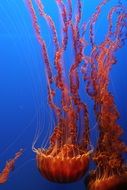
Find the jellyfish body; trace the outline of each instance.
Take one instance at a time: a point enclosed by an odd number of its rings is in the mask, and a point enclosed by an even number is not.
[[[109,177],[104,177],[99,179],[95,179],[93,178],[92,180],[92,176],[91,174],[91,179],[89,183],[88,184],[87,189],[90,190],[103,190],[101,189],[106,190],[126,190],[127,188],[127,171],[126,173],[119,175],[113,175]]]
[[[53,45],[55,49],[54,60],[54,67],[56,71],[56,75],[52,71],[52,65],[50,62],[46,44],[41,34],[40,29],[41,26],[39,25],[38,18],[34,4],[31,0],[27,0],[28,7],[30,11],[32,17],[33,27],[34,27],[37,39],[42,49],[42,55],[43,55],[46,72],[48,89],[48,101],[49,105],[55,114],[56,120],[53,133],[51,134],[49,147],[46,149],[41,148],[37,149],[34,149],[36,154],[37,165],[40,172],[44,177],[51,181],[62,183],[67,183],[76,181],[86,174],[84,173],[87,171],[89,160],[89,155],[91,151],[90,147],[89,132],[89,123],[88,112],[86,104],[81,100],[79,93],[79,80],[78,69],[80,65],[84,58],[83,53],[84,46],[83,44],[84,42],[82,38],[79,33],[79,25],[81,18],[81,2],[77,0],[77,14],[73,16],[75,16],[76,22],[72,19],[72,4],[70,0],[68,0],[66,6],[63,1],[56,0],[60,13],[62,20],[62,35],[61,33],[62,41],[61,43],[58,41],[56,28],[54,23],[51,17],[45,13],[43,4],[40,0],[34,1],[39,11],[41,17],[43,17],[49,26],[52,34],[53,40]],[[69,78],[69,82],[67,81],[65,72],[64,63],[63,57],[66,52],[66,50],[68,43],[68,34],[69,28],[72,32],[71,38],[73,42],[72,48],[75,54],[74,61],[72,64],[68,73]],[[61,98],[60,105],[56,104],[53,97],[57,94],[53,87],[53,82],[56,87],[61,93]],[[82,123],[83,129],[82,136],[80,140],[78,140],[78,123]],[[80,118],[82,118],[82,122],[79,122]]]
[[[61,149],[54,153],[50,152],[50,153],[40,149],[37,152],[36,158],[37,164],[37,166],[41,174],[47,179],[54,182],[64,183],[68,183],[76,181],[83,177],[88,168],[89,159],[89,155],[82,151],[79,151],[78,147],[77,147],[73,145],[64,145]]]

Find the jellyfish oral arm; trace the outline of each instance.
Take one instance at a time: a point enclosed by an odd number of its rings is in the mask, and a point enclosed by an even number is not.
[[[17,159],[22,155],[23,151],[23,149],[20,150],[20,151],[16,153],[14,158],[8,161],[7,162],[3,170],[0,174],[0,184],[1,184],[5,183],[8,179],[10,172],[14,169],[14,165]]]

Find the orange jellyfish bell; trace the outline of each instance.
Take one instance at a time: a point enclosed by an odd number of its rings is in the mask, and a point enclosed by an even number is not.
[[[42,149],[38,149],[36,152],[37,167],[42,175],[43,176],[49,180],[54,182],[65,183],[73,182],[78,180],[82,177],[83,177],[86,171],[87,171],[89,160],[89,154],[81,150],[76,146],[72,144],[65,144],[63,147],[58,150],[47,151]]]
[[[90,179],[91,181],[87,187],[88,190],[103,190],[101,189],[106,190],[127,190],[127,172],[124,173],[120,175],[113,175],[108,177],[104,177],[100,179],[96,179],[94,178],[92,179],[93,176],[91,174],[91,179]]]

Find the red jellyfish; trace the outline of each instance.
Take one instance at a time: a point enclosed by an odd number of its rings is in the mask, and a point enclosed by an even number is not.
[[[55,113],[56,117],[56,122],[55,127],[53,133],[50,138],[50,146],[46,149],[42,148],[34,149],[36,156],[37,166],[40,172],[43,176],[49,180],[54,182],[65,183],[73,182],[80,179],[85,173],[88,167],[89,160],[89,156],[92,151],[90,144],[89,131],[89,121],[87,105],[82,101],[79,92],[80,85],[79,68],[84,60],[83,51],[84,53],[85,42],[82,38],[79,28],[79,24],[81,20],[81,4],[80,0],[76,0],[77,6],[77,14],[72,16],[72,4],[71,0],[69,0],[65,3],[61,0],[56,0],[59,9],[62,22],[61,26],[62,28],[61,37],[62,39],[60,43],[58,40],[57,33],[55,25],[51,17],[45,13],[43,4],[40,0],[36,0],[33,4],[32,0],[26,0],[28,7],[32,17],[33,27],[34,27],[37,39],[41,47],[43,57],[46,71],[48,91],[48,101],[49,105]],[[46,43],[43,38],[41,34],[38,19],[38,14],[46,21],[50,28],[52,34],[53,44],[55,50],[54,57],[54,65],[51,64],[48,53]],[[72,44],[71,48],[74,56],[67,75],[65,71],[65,63],[64,56],[66,53],[68,44],[69,36],[69,32],[70,30]],[[57,88],[61,95],[61,101],[59,106],[54,100],[55,99],[57,92]],[[78,133],[79,129],[82,125],[82,134]],[[55,73],[53,73],[53,69],[55,69]],[[39,11],[39,14],[36,12]]]
[[[22,148],[20,151],[15,154],[14,158],[8,161],[7,162],[2,172],[0,172],[0,184],[2,184],[6,182],[8,180],[9,174],[14,168],[14,165],[16,161],[21,155],[23,151]]]
[[[114,100],[114,98],[109,90],[109,77],[110,71],[112,67],[116,62],[115,55],[116,50],[120,48],[124,43],[126,38],[127,32],[126,28],[127,26],[127,11],[125,7],[119,5],[114,7],[113,7],[109,13],[108,18],[109,26],[108,31],[105,38],[103,42],[98,45],[95,44],[94,37],[94,32],[93,30],[95,22],[91,21],[91,32],[90,37],[91,35],[92,49],[90,59],[91,70],[89,78],[87,85],[87,91],[89,95],[94,101],[94,110],[98,126],[99,134],[99,138],[95,149],[92,155],[93,161],[95,162],[96,166],[94,170],[90,171],[89,175],[86,181],[87,187],[88,190],[127,190],[127,165],[124,159],[123,154],[127,153],[127,147],[121,139],[121,135],[123,134],[123,130],[117,122],[119,115]],[[114,17],[117,20],[114,23]]]

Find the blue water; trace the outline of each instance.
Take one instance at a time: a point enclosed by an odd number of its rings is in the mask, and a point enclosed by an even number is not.
[[[6,161],[11,158],[20,148],[24,148],[24,152],[20,159],[16,162],[15,169],[10,175],[9,179],[6,184],[0,186],[0,190],[57,190],[55,189],[68,190],[84,190],[85,188],[83,180],[70,184],[62,185],[49,182],[43,178],[41,176],[36,168],[35,155],[32,151],[32,142],[33,142],[36,130],[40,126],[44,127],[37,146],[41,145],[42,142],[45,143],[47,139],[47,133],[54,118],[49,109],[47,102],[47,98],[46,79],[41,54],[40,47],[36,39],[35,33],[32,24],[31,19],[25,0],[1,0],[0,3],[0,169],[2,170]],[[119,122],[124,130],[123,140],[127,142],[127,66],[127,42],[126,45],[116,53],[116,55],[118,62],[113,68],[111,72],[110,79],[111,79],[110,88],[115,98],[116,104],[120,113],[120,118]],[[107,25],[105,16],[107,12],[112,6],[117,4],[117,0],[111,0],[104,8],[96,26],[96,41],[99,42],[104,35]],[[54,0],[48,0],[44,3],[46,12],[50,14],[54,20],[57,29],[60,35],[60,21],[57,7]],[[87,19],[95,10],[96,5],[101,1],[99,0],[83,0],[83,13],[82,17],[87,20]],[[42,27],[43,31],[43,35],[46,41],[49,52],[50,58],[52,58],[52,43],[50,40],[50,33],[48,32],[46,27]],[[96,131],[93,130],[91,135],[94,140]],[[127,5],[127,1],[122,0],[126,7]],[[67,58],[71,60],[67,51]]]

